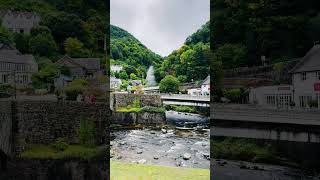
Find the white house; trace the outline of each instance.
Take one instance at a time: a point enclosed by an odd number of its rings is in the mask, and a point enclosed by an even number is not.
[[[316,45],[311,48],[311,49],[300,61],[291,71],[294,90],[294,99],[296,106],[303,107],[307,107],[309,106],[311,102],[316,102],[314,103],[320,104],[320,45]]]
[[[9,44],[0,44],[0,84],[4,84],[15,85],[20,88],[24,88],[29,86],[32,82],[31,78],[34,73],[38,72],[38,65],[33,55],[25,55],[20,52]]]
[[[112,90],[119,90],[122,83],[121,79],[116,78],[114,77],[110,77],[110,86]]]
[[[193,88],[186,90],[188,91],[188,95],[195,96],[200,96],[201,94],[201,88]]]
[[[123,67],[119,65],[111,65],[111,69],[110,70],[114,72],[120,72],[122,69],[123,71]]]
[[[208,96],[210,96],[210,76],[206,76],[208,77],[202,82],[201,87],[201,95]]]
[[[304,108],[312,106],[317,106],[320,108],[320,51],[320,45],[315,45],[296,65],[290,72],[292,76],[292,85],[268,86],[264,86],[252,89],[250,89],[249,102],[251,103],[268,106],[281,107],[288,107],[293,104],[297,107]]]
[[[293,86],[291,85],[280,85],[276,86],[264,86],[250,89],[249,98],[249,102],[253,104],[258,104],[264,106],[274,107],[279,108],[289,108],[293,100]]]

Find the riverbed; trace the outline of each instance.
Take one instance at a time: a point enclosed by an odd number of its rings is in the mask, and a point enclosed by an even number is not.
[[[141,130],[132,130],[113,132],[112,135],[114,138],[111,142],[111,160],[115,160],[129,163],[146,164],[181,167],[210,169],[210,155],[209,132],[204,132],[200,133],[192,131],[181,131],[173,129],[170,129],[158,131],[147,129]]]
[[[168,128],[159,130],[154,130],[146,128],[143,129],[115,131],[111,133],[111,160],[114,160],[129,163],[146,164],[181,167],[210,169],[210,134],[209,130],[198,131],[194,130],[180,130],[175,127],[181,127],[186,122],[192,122],[196,124],[208,124],[209,120],[208,117],[189,113],[183,113],[171,111],[167,111],[166,115],[169,126]]]

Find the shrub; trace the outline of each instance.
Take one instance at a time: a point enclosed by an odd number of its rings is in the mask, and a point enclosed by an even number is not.
[[[54,144],[53,142],[50,146],[56,150],[61,151],[63,151],[67,149],[68,147],[69,146],[63,138],[58,138]]]
[[[81,118],[80,123],[80,127],[78,131],[79,138],[82,145],[90,147],[95,145],[95,135],[96,130],[95,125],[93,119],[89,118]]]
[[[87,81],[82,79],[77,79],[79,80],[75,80],[68,84],[68,85],[65,89],[66,94],[67,98],[67,100],[76,100],[76,99],[78,95],[79,94],[83,94],[86,89],[86,88],[88,84],[88,82]]]
[[[136,108],[140,108],[141,107],[140,100],[139,98],[135,98],[133,102],[132,107]]]
[[[226,90],[225,93],[225,97],[229,99],[230,100],[232,101],[230,102],[240,102],[241,100],[242,94],[241,89],[229,89],[231,90]]]
[[[149,112],[160,113],[164,113],[165,112],[165,108],[160,107],[146,106],[144,107],[139,111],[142,112]]]

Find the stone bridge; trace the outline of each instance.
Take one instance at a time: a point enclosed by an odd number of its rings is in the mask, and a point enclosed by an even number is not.
[[[193,106],[206,107],[210,107],[210,96],[195,96],[183,94],[161,94],[161,99],[164,105],[180,105]]]
[[[211,104],[211,121],[213,126],[211,132],[213,136],[225,136],[249,138],[287,141],[298,142],[320,143],[320,111],[316,109],[278,109],[262,107],[253,105],[237,104]]]

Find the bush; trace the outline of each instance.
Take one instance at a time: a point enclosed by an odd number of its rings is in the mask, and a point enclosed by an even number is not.
[[[63,151],[67,149],[69,145],[70,144],[67,144],[63,138],[58,138],[54,144],[53,142],[50,146],[54,149],[59,151]]]
[[[88,82],[87,81],[82,79],[77,79],[79,80],[75,80],[68,84],[68,85],[65,89],[66,94],[67,98],[67,100],[76,100],[76,99],[79,94],[83,94],[88,84]]]
[[[95,125],[93,119],[87,118],[82,118],[80,121],[80,127],[78,131],[79,139],[80,139],[80,143],[85,146],[91,147],[95,145],[95,135],[96,130]]]
[[[146,106],[144,107],[139,111],[142,112],[149,112],[160,113],[164,113],[165,112],[165,108],[160,107]]]
[[[241,89],[229,89],[231,90],[226,90],[225,93],[225,97],[230,100],[232,101],[230,102],[239,102],[241,101],[242,93]]]
[[[309,107],[313,108],[317,108],[318,106],[318,101],[317,100],[313,100],[308,102]]]

